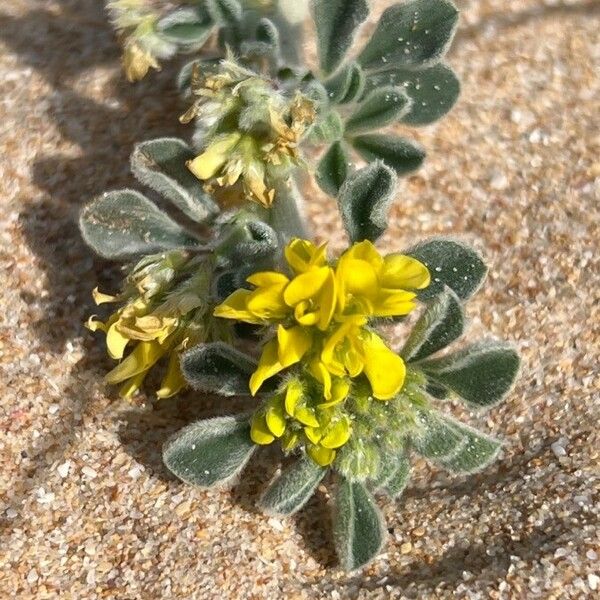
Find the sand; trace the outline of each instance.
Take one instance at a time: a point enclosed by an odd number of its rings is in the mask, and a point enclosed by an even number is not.
[[[456,109],[437,125],[412,132],[430,151],[425,167],[402,183],[382,247],[395,250],[437,233],[461,236],[483,251],[491,267],[489,280],[467,309],[472,335],[509,339],[521,350],[524,364],[518,385],[505,403],[486,414],[468,414],[470,422],[506,441],[500,461],[469,479],[451,477],[419,461],[409,490],[396,502],[381,499],[390,533],[385,553],[362,573],[346,574],[338,570],[331,542],[327,487],[296,517],[282,520],[263,517],[252,507],[258,493],[277,465],[277,452],[263,451],[241,485],[232,491],[198,491],[177,482],[160,463],[160,446],[166,437],[197,416],[234,411],[242,402],[186,395],[157,404],[150,393],[131,406],[100,381],[110,366],[100,340],[82,328],[82,322],[94,309],[89,293],[97,283],[114,290],[119,268],[93,257],[82,243],[74,222],[81,205],[103,190],[135,185],[127,164],[134,142],[162,135],[188,135],[176,119],[182,107],[173,91],[173,68],[167,68],[138,85],[128,85],[119,72],[118,50],[98,0],[12,0],[0,6],[0,380],[2,384],[0,418],[1,499],[0,596],[22,598],[216,599],[377,598],[596,598],[600,587],[598,560],[599,384],[598,238],[600,183],[600,3],[583,1],[463,0],[461,28],[449,57],[465,87]],[[312,192],[308,199],[310,217],[321,239],[329,239],[338,251],[345,243],[333,203]]]

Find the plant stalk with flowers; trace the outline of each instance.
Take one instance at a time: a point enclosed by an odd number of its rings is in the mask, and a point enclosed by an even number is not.
[[[310,5],[317,35],[318,68],[302,65],[296,40],[310,4],[303,0],[196,0],[181,6],[143,0],[114,0],[108,4],[112,19],[124,40],[126,77],[135,81],[176,53],[200,53],[181,70],[177,81],[187,107],[179,120],[195,124],[191,143],[172,137],[138,143],[131,157],[131,169],[139,182],[160,197],[160,204],[131,188],[105,193],[83,209],[79,223],[83,237],[100,256],[129,264],[120,293],[93,292],[96,303],[118,305],[106,318],[91,316],[86,327],[104,333],[108,355],[118,362],[105,378],[130,400],[153,370],[163,371],[157,398],[168,398],[189,387],[206,394],[249,397],[250,412],[200,421],[179,432],[164,447],[164,464],[183,481],[204,488],[233,482],[259,447],[279,444],[287,466],[265,489],[259,504],[268,514],[291,515],[300,509],[323,480],[332,486],[336,545],[343,568],[353,570],[370,562],[382,548],[386,531],[374,494],[400,495],[410,479],[412,455],[419,455],[454,473],[470,473],[485,467],[500,451],[500,442],[447,414],[448,400],[463,401],[472,408],[489,408],[506,396],[518,373],[519,355],[505,342],[478,342],[447,353],[446,348],[465,333],[464,304],[484,281],[487,270],[479,253],[455,240],[439,238],[418,243],[401,253],[384,254],[374,245],[385,231],[398,177],[419,167],[425,155],[419,145],[388,130],[390,126],[429,124],[447,112],[458,97],[458,80],[442,60],[456,28],[457,11],[449,0],[411,0],[386,8],[367,44],[347,58],[357,32],[370,13],[368,0],[313,0]],[[324,192],[335,197],[350,244],[337,258],[313,240],[302,214],[304,180],[312,174]],[[406,320],[412,327],[399,348],[390,342],[384,327]]]

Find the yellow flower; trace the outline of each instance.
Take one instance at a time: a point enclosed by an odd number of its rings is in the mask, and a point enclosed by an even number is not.
[[[372,243],[367,241],[352,245],[333,266],[328,263],[325,245],[317,247],[311,241],[295,239],[286,248],[284,254],[293,277],[276,272],[261,272],[253,275],[247,280],[254,288],[250,290],[237,290],[214,311],[215,316],[261,325],[277,325],[276,336],[265,344],[256,370],[250,380],[250,392],[255,395],[266,380],[294,365],[303,362],[312,376],[322,385],[325,404],[335,403],[334,381],[338,378],[355,378],[362,374],[368,379],[374,397],[381,400],[392,399],[402,388],[406,371],[404,363],[368,325],[370,318],[407,315],[415,306],[416,293],[409,291],[429,286],[430,276],[426,267],[414,258],[402,255],[381,256]]]
[[[149,52],[143,48],[141,44],[134,39],[130,39],[125,45],[122,59],[123,65],[127,80],[131,82],[135,82],[144,78],[148,72],[150,68],[160,70],[160,66],[154,56]]]

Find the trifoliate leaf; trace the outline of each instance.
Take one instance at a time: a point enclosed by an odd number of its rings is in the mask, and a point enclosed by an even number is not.
[[[351,166],[350,158],[346,150],[345,144],[341,141],[336,141],[330,147],[323,156],[318,165],[316,173],[316,180],[323,191],[332,196],[336,196],[347,177],[349,173]]]
[[[160,138],[137,144],[131,158],[132,171],[139,181],[170,200],[183,212],[194,221],[202,222],[219,213],[219,208],[211,198],[203,191],[202,186],[185,165],[187,161],[194,158],[194,153],[184,141],[177,138]]]
[[[247,415],[239,417],[220,417],[200,421],[192,424],[182,430],[166,443],[163,449],[163,460],[168,469],[180,479],[187,483],[203,488],[208,488],[220,483],[226,483],[237,475],[248,461],[256,447],[250,438],[250,427]]]
[[[451,68],[443,64],[439,64],[420,70],[410,70],[397,68],[369,74],[366,80],[365,89],[369,91],[384,86],[391,85],[403,88],[412,101],[409,111],[400,118],[402,122],[416,126],[429,124],[437,120],[447,113],[454,105],[460,93],[460,83]]]
[[[325,82],[325,87],[327,91],[330,102],[337,104],[343,104],[352,102],[362,95],[366,81],[365,75],[362,69],[358,63],[351,63],[344,66],[335,73],[330,79]]]
[[[94,200],[82,210],[79,223],[83,238],[90,247],[102,257],[112,259],[129,258],[133,256],[153,254],[162,250],[171,249],[198,243],[167,215],[157,208],[155,204],[136,191],[127,189],[106,193]]]
[[[377,507],[374,499],[363,484],[358,482],[351,482],[340,475],[340,482],[336,489],[333,521],[335,545],[342,566],[345,570],[350,571],[366,565],[374,559],[382,548],[385,538],[385,530],[381,513]]]
[[[476,407],[489,407],[503,399],[513,386],[519,369],[520,362],[519,355],[513,347],[503,342],[482,342],[468,347],[460,351],[438,359],[430,359],[419,364],[419,368],[432,380],[450,389],[470,404]]]
[[[344,225],[352,243],[367,239],[373,242],[382,235],[387,226],[388,211],[394,195],[396,179],[393,171],[381,162],[376,161],[348,177],[339,192],[338,201]]]
[[[485,279],[487,272],[487,268],[481,256],[472,248],[454,240],[445,238],[435,238],[420,243],[405,253],[416,258],[428,267],[431,274],[431,284],[426,288],[418,292],[420,300],[426,300],[434,297],[443,291],[446,285],[452,289],[461,300],[466,300],[477,291]]]
[[[304,455],[280,474],[269,486],[259,501],[259,507],[267,513],[275,515],[291,515],[300,510],[310,498],[328,470],[319,466],[312,460]]]
[[[400,354],[407,362],[421,360],[444,348],[461,336],[464,330],[464,316],[460,301],[454,292],[447,287],[443,292],[428,304],[426,309],[413,328]]]
[[[385,69],[390,66],[396,67],[413,68],[432,64],[443,56],[450,44],[456,28],[458,19],[458,10],[449,0],[412,0],[401,4],[395,4],[384,11],[376,29],[358,59],[364,69]]]
[[[455,423],[455,427],[464,436],[464,440],[459,450],[453,456],[438,461],[441,466],[454,473],[465,474],[476,472],[484,468],[495,459],[501,447],[501,443],[497,440],[462,424]]]
[[[207,344],[201,344],[192,348],[181,355],[180,364],[182,372],[187,382],[194,388],[203,392],[220,394],[225,396],[250,395],[249,380],[258,365],[250,357],[221,342]]]
[[[313,14],[317,32],[319,57],[321,69],[325,73],[331,73],[339,66],[352,43],[357,29],[369,14],[369,8],[367,0],[313,0]]]
[[[380,129],[397,121],[410,110],[411,101],[402,88],[386,86],[369,93],[358,107],[349,117],[345,125],[346,132],[351,134],[363,131],[371,131]]]

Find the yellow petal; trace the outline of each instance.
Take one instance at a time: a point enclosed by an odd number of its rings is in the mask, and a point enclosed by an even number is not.
[[[125,399],[129,399],[139,390],[148,371],[144,371],[126,381],[120,389],[119,392],[120,397]]]
[[[254,443],[260,445],[269,445],[274,441],[275,437],[271,433],[268,428],[265,420],[265,416],[261,414],[255,414],[252,420],[250,436]]]
[[[178,353],[174,352],[170,356],[166,374],[161,383],[161,388],[156,392],[157,397],[162,399],[171,397],[177,394],[186,384],[185,380],[181,371],[179,364],[179,357]]]
[[[304,406],[296,409],[294,417],[301,423],[308,426],[318,428],[320,424],[315,415],[314,410]]]
[[[250,391],[254,397],[264,382],[266,380],[280,372],[285,367],[278,361],[278,344],[275,338],[265,345],[256,371],[252,375],[250,379]]]
[[[377,273],[373,266],[367,261],[358,259],[346,259],[340,261],[337,270],[338,280],[342,282],[343,288],[347,294],[359,295],[369,297],[374,296],[377,292],[379,286]]]
[[[398,254],[393,254],[385,257],[381,280],[382,287],[396,289],[422,289],[428,286],[430,282],[430,273],[426,266],[419,261],[412,257]]]
[[[383,265],[384,260],[372,242],[365,240],[355,244],[344,253],[340,259],[340,261],[346,259],[352,259],[363,260],[369,263],[378,272]]]
[[[415,299],[417,295],[412,292],[402,291],[389,293],[386,289],[373,301],[372,312],[373,316],[380,317],[400,316],[409,314],[416,306]]]
[[[246,303],[251,293],[249,290],[240,289],[231,294],[224,302],[216,307],[213,313],[216,317],[238,320],[253,324],[261,324],[262,320],[247,309]]]
[[[320,428],[309,427],[305,427],[304,432],[309,441],[314,444],[318,444],[322,436],[322,432]]]
[[[303,301],[311,299],[317,296],[329,276],[330,270],[327,266],[310,270],[295,277],[285,289],[283,297],[285,302],[288,306],[293,307]]]
[[[305,301],[298,304],[294,309],[294,317],[297,322],[304,326],[309,326],[316,325],[319,320],[319,315],[318,311],[313,310],[310,302]]]
[[[309,331],[301,326],[295,326],[286,330],[283,326],[279,325],[277,332],[278,348],[278,357],[279,361],[284,367],[288,367],[299,362],[309,349],[312,343],[312,337]]]
[[[299,380],[293,380],[288,383],[286,391],[285,400],[285,409],[288,415],[293,417],[295,413],[296,407],[298,403],[301,399],[303,394],[303,389],[302,385]]]
[[[321,267],[326,265],[326,243],[318,247],[310,241],[301,239],[293,239],[285,248],[285,257],[289,265],[296,274],[300,274],[305,272],[312,267]]]
[[[250,293],[246,302],[247,310],[255,316],[264,320],[275,320],[285,318],[290,311],[289,307],[283,302],[283,286],[272,286],[265,288],[259,288]]]
[[[332,394],[332,379],[330,373],[322,361],[315,359],[309,364],[309,369],[314,378],[322,384],[324,389],[324,396],[327,400],[331,400]]]
[[[284,451],[288,452],[294,449],[298,444],[300,440],[298,433],[286,431],[281,439],[281,446]]]
[[[106,303],[113,303],[118,301],[118,297],[103,293],[99,291],[98,286],[92,291],[92,295],[95,302],[98,305]]]
[[[330,465],[334,460],[336,455],[336,451],[331,449],[324,448],[321,446],[316,446],[312,445],[307,448],[307,452],[311,459],[320,466],[323,467]]]
[[[106,336],[106,343],[109,356],[114,359],[122,359],[124,354],[125,349],[130,339],[127,335],[125,335],[118,330],[118,321],[109,327]]]
[[[320,443],[324,448],[335,449],[341,447],[347,442],[350,437],[351,433],[350,420],[344,417],[328,427],[326,432],[320,441]]]
[[[206,180],[214,177],[228,160],[230,153],[240,140],[241,134],[237,133],[233,133],[209,145],[205,152],[198,156],[194,159],[185,163],[188,168],[199,180]]]
[[[275,398],[270,404],[265,415],[265,421],[269,430],[274,436],[278,438],[282,436],[286,429],[286,420],[284,410],[281,402],[279,398]]]
[[[350,383],[347,379],[337,378],[332,381],[331,397],[331,401],[324,403],[319,404],[318,407],[322,409],[329,408],[338,404],[344,401],[347,397],[349,393],[350,389]]]
[[[119,383],[146,371],[160,359],[167,349],[163,347],[155,341],[149,342],[139,342],[132,352],[118,365],[106,375],[105,380],[110,384],[114,384]]]
[[[325,331],[329,326],[334,313],[337,299],[336,294],[336,281],[334,273],[332,269],[328,269],[328,275],[318,299],[319,305],[319,311],[320,315],[319,320],[318,327],[321,331]]]
[[[375,398],[385,400],[393,398],[401,389],[405,380],[406,368],[403,359],[387,347],[381,338],[371,332],[367,332],[362,341],[363,349],[364,372],[370,383]]]
[[[97,319],[95,315],[91,315],[88,319],[84,325],[88,329],[93,332],[100,330],[100,331],[107,332],[107,327],[105,323]]]
[[[256,272],[246,279],[247,282],[258,287],[268,287],[276,285],[280,285],[283,286],[289,283],[289,278],[285,275],[281,273],[273,271]]]

